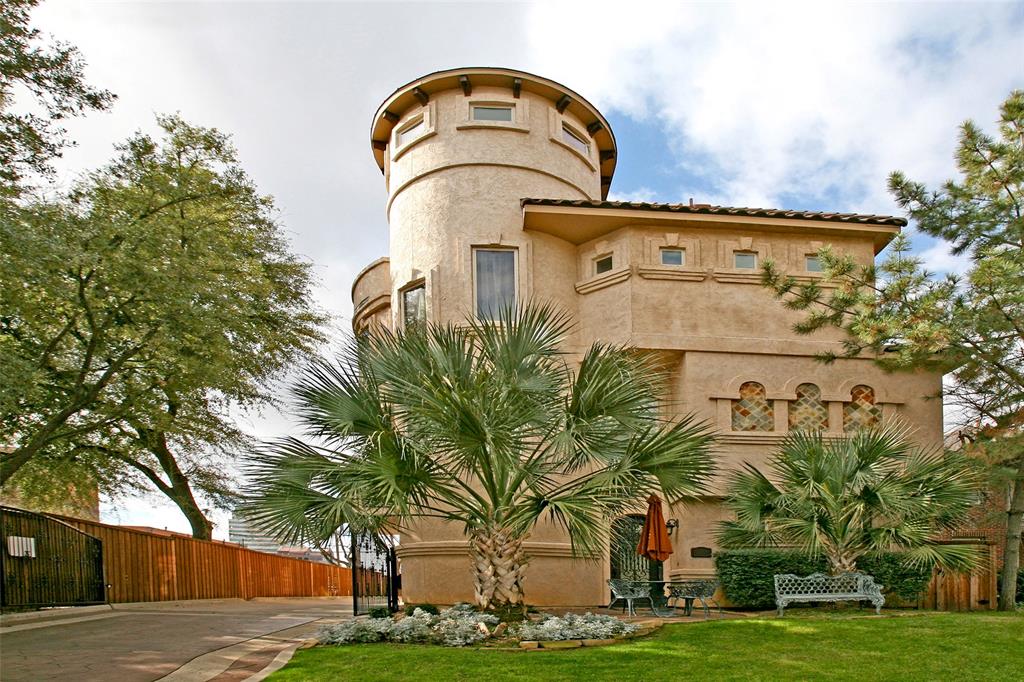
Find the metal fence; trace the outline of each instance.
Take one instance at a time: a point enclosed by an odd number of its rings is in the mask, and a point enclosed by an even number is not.
[[[3,546],[0,555],[0,571],[3,577],[0,605],[3,609],[98,604],[106,601],[101,541],[61,521],[38,514],[8,507],[0,507],[0,540]]]
[[[398,609],[400,582],[397,566],[395,547],[388,539],[370,534],[355,534],[351,541],[352,591],[353,616],[364,614],[375,608],[385,608],[392,612]]]

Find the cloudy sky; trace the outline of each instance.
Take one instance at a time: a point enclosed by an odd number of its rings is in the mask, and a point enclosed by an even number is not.
[[[577,90],[606,114],[617,136],[620,156],[611,198],[648,201],[695,201],[737,205],[886,213],[899,212],[884,190],[887,172],[898,169],[932,184],[952,176],[956,126],[969,117],[992,129],[998,106],[1011,89],[1024,86],[1024,3],[642,3],[578,3],[116,2],[45,0],[34,16],[35,26],[79,47],[88,63],[89,81],[119,94],[114,109],[68,126],[79,144],[61,163],[65,177],[108,160],[113,145],[139,129],[152,130],[155,113],[179,111],[188,121],[232,133],[245,167],[263,190],[275,197],[296,250],[314,262],[320,282],[317,299],[343,329],[351,312],[349,286],[361,266],[386,253],[385,190],[368,144],[370,118],[382,100],[398,86],[434,70],[470,65],[511,67],[544,75]],[[177,509],[154,498],[104,503],[104,520],[188,530]],[[937,272],[962,268],[941,245],[916,236],[914,246]],[[284,415],[267,414],[246,419],[257,435],[278,436],[292,428]],[[226,537],[225,516],[218,513],[215,537]]]

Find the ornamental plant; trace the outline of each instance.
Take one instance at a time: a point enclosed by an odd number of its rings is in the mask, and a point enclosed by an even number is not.
[[[668,422],[659,415],[659,391],[664,378],[654,357],[631,347],[595,344],[572,366],[563,351],[571,326],[569,318],[544,305],[503,310],[494,321],[466,320],[463,324],[421,324],[396,332],[381,329],[347,347],[336,361],[319,361],[308,366],[295,388],[300,416],[310,440],[285,439],[265,449],[251,461],[250,517],[277,537],[293,541],[319,541],[347,523],[354,532],[394,532],[418,519],[437,518],[460,524],[469,540],[475,584],[475,601],[479,608],[523,608],[524,543],[539,520],[548,519],[566,530],[576,556],[593,557],[605,549],[612,519],[635,510],[649,494],[658,493],[672,502],[700,493],[713,469],[709,428],[689,417]]]
[[[820,433],[797,432],[789,436],[769,462],[766,473],[748,463],[731,475],[725,504],[737,516],[735,520],[721,523],[716,536],[724,548],[790,547],[812,557],[824,556],[833,574],[855,571],[865,555],[897,551],[906,565],[929,566],[938,565],[957,570],[972,568],[977,558],[973,547],[938,543],[933,538],[964,523],[981,492],[980,480],[969,460],[961,454],[916,448],[908,438],[906,428],[891,425],[841,437],[827,437]]]

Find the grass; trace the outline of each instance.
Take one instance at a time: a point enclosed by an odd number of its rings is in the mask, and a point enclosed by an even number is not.
[[[409,645],[370,644],[300,650],[289,664],[268,679],[274,682],[355,679],[365,682],[376,680],[524,680],[675,680],[711,676],[718,680],[1019,680],[1024,673],[1024,615],[1020,613],[899,613],[878,618],[840,612],[823,615],[797,611],[783,619],[765,617],[666,625],[653,636],[610,647],[543,652],[516,652]]]

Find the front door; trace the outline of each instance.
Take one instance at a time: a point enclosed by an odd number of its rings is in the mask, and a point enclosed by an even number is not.
[[[636,550],[640,540],[645,519],[644,515],[629,515],[613,521],[610,548],[611,578],[650,581],[663,580],[663,563],[654,561],[638,554]]]

